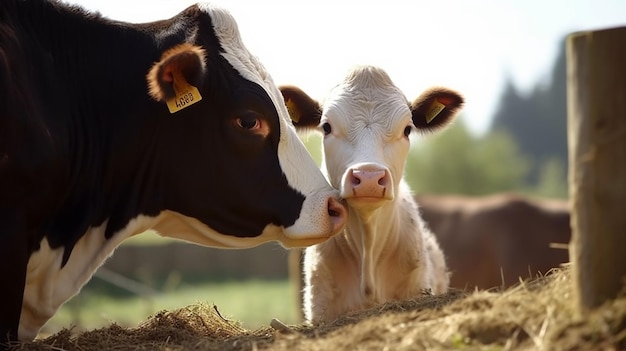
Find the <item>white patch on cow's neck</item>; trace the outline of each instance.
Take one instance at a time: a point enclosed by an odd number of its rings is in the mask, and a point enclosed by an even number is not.
[[[280,130],[280,138],[278,148],[278,158],[283,172],[290,186],[301,193],[306,197],[300,216],[294,225],[285,229],[286,234],[295,239],[304,234],[319,233],[321,227],[331,227],[325,203],[330,195],[336,193],[329,185],[302,142],[298,137],[291,121],[282,95],[269,74],[259,60],[247,50],[241,39],[236,21],[229,12],[221,8],[206,4],[201,4],[200,8],[211,16],[215,33],[224,51],[222,55],[243,77],[265,89],[272,101],[279,116]]]
[[[20,339],[31,340],[36,336],[42,326],[53,316],[60,306],[77,293],[90,280],[94,273],[121,243],[125,239],[131,236],[148,230],[153,222],[154,218],[144,216],[140,216],[129,222],[127,226],[109,239],[105,239],[106,221],[101,226],[89,229],[78,241],[74,246],[66,264],[61,268],[64,251],[63,247],[51,249],[46,238],[41,241],[39,250],[33,253],[28,263],[23,303],[18,334]]]
[[[65,266],[61,266],[64,251],[63,247],[51,249],[46,238],[41,241],[39,250],[32,255],[28,263],[24,297],[18,333],[20,340],[33,340],[41,328],[65,302],[78,293],[83,286],[90,280],[95,272],[125,239],[152,229],[161,235],[205,246],[223,248],[249,248],[271,241],[279,241],[287,247],[301,247],[316,244],[327,238],[300,240],[286,238],[281,228],[271,225],[267,226],[260,236],[245,238],[223,235],[195,219],[172,211],[164,211],[156,217],[140,216],[130,221],[128,225],[108,239],[105,238],[106,224],[88,230],[75,245]]]

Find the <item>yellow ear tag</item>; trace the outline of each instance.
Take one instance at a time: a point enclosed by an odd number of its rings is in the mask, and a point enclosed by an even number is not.
[[[188,83],[183,79],[184,84],[178,85],[176,84],[174,85],[175,97],[171,99],[167,100],[167,105],[169,110],[172,114],[181,110],[201,100],[202,98],[197,88],[193,86]]]
[[[285,101],[285,102],[289,115],[292,121],[295,123],[299,122],[300,117],[301,117],[298,109],[292,99],[289,99]]]
[[[429,123],[442,111],[444,110],[446,106],[438,101],[437,99],[434,99],[426,114],[426,122]]]

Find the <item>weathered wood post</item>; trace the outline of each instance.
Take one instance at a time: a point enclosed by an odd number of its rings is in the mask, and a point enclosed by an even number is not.
[[[614,298],[625,285],[626,277],[626,27],[612,29],[575,33],[569,36],[567,42],[568,112],[569,184],[569,193],[572,209],[572,240],[570,244],[570,257],[573,264],[573,291],[580,313],[599,305],[608,299]]]

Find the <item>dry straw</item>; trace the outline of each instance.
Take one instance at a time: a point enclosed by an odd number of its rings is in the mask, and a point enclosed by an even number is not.
[[[626,293],[595,311],[583,320],[576,320],[572,304],[570,272],[568,267],[551,272],[545,276],[523,281],[517,286],[504,291],[466,291],[454,290],[442,296],[423,295],[410,300],[386,304],[364,311],[347,315],[331,323],[312,326],[298,325],[285,327],[278,320],[271,323],[275,328],[269,326],[272,316],[268,316],[268,326],[254,331],[244,329],[238,322],[222,318],[216,306],[198,304],[169,312],[165,311],[155,315],[136,328],[123,328],[117,325],[77,334],[64,330],[44,340],[16,345],[18,350],[256,350],[395,350],[626,350]]]

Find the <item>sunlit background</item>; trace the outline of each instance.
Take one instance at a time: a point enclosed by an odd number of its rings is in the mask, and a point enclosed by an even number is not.
[[[236,18],[248,49],[261,59],[277,84],[295,84],[320,101],[327,91],[341,79],[349,67],[355,64],[374,64],[385,69],[410,101],[431,85],[443,85],[461,92],[467,100],[460,120],[443,134],[416,139],[407,164],[407,177],[415,192],[471,194],[476,195],[513,191],[537,197],[567,198],[567,182],[565,36],[576,31],[607,28],[626,24],[626,0],[433,1],[234,1],[213,1],[228,8]],[[298,322],[292,289],[287,280],[286,251],[273,244],[254,250],[230,251],[191,247],[148,236],[123,246],[79,295],[67,304],[48,326],[49,333],[71,324],[91,328],[114,321],[133,325],[155,311],[178,307],[199,301],[215,303],[223,314],[242,321],[246,327],[254,328],[276,317],[290,323]],[[171,17],[194,2],[190,1],[139,0],[125,1],[99,0],[67,0],[114,19],[135,22],[144,22]],[[307,143],[315,158],[319,160],[319,138],[307,137]]]
[[[277,83],[298,85],[312,96],[322,98],[352,64],[375,64],[385,68],[399,87],[411,98],[430,85],[445,85],[463,92],[467,99],[465,116],[472,131],[481,132],[488,130],[504,88],[510,82],[523,94],[529,94],[539,85],[550,84],[552,66],[561,48],[561,42],[566,34],[575,31],[623,25],[626,20],[626,3],[620,0],[538,0],[516,1],[483,0],[411,1],[397,0],[375,1],[288,1],[218,0],[211,2],[227,7],[237,19],[243,39],[249,49],[260,58]],[[119,1],[115,0],[65,0],[115,19],[133,22],[143,22],[172,17],[196,1],[148,0]]]

